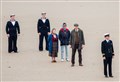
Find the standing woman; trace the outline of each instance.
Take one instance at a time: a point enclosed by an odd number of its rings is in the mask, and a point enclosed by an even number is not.
[[[53,28],[51,33],[48,37],[49,51],[49,56],[52,57],[52,63],[55,63],[56,62],[55,58],[57,57],[58,51],[58,35],[56,34],[56,30],[57,29]]]

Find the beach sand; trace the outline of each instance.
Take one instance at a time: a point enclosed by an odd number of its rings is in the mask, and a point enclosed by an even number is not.
[[[118,81],[120,76],[119,75],[119,17],[119,11],[119,7],[118,2],[3,2],[2,5],[2,59],[2,80],[5,81]],[[73,25],[74,23],[78,23],[80,28],[84,31],[85,41],[86,45],[82,51],[83,61],[83,67],[79,67],[78,64],[78,53],[76,53],[76,62],[75,67],[71,67],[71,63],[69,62],[61,62],[60,59],[60,46],[59,49],[59,56],[57,59],[57,63],[53,64],[52,62],[51,64],[51,59],[48,55],[48,52],[44,50],[43,52],[39,52],[38,47],[39,36],[37,32],[37,22],[38,20],[41,16],[41,12],[46,12],[47,16],[50,20],[51,24],[51,29],[56,28],[58,33],[61,27],[63,22],[67,23],[69,29],[71,30],[74,28]],[[113,74],[114,78],[108,78],[106,79],[103,74],[103,61],[101,51],[101,43],[104,39],[103,35],[107,32],[109,32],[113,41],[114,45],[115,52],[115,56],[113,59]],[[15,53],[8,54],[7,51],[8,40],[7,36],[5,32],[5,27],[6,23],[9,19],[9,15],[13,12],[16,16],[16,20],[19,21],[21,32],[20,36],[18,36],[18,49],[19,53],[15,54]],[[69,57],[71,60],[71,48],[69,48]]]

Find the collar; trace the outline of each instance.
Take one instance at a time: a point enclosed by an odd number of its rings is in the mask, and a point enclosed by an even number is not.
[[[111,40],[106,40],[106,42],[109,42]]]
[[[78,27],[77,32],[80,31],[80,27],[79,29]],[[75,33],[76,31],[76,29],[74,28]]]
[[[17,20],[12,20],[14,21],[10,20],[10,22],[15,22]]]
[[[64,31],[64,29],[64,28],[59,29],[62,31]],[[70,29],[66,28],[65,30],[68,31]]]

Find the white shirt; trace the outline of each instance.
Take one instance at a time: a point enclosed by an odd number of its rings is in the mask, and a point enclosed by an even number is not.
[[[15,25],[15,21],[11,21],[12,25],[14,26]]]
[[[78,32],[78,29],[75,29],[76,32]]]
[[[53,35],[54,38],[56,38],[56,35]]]
[[[108,44],[109,41],[110,40],[106,40]]]
[[[42,19],[43,23],[47,22],[46,21],[46,19]]]

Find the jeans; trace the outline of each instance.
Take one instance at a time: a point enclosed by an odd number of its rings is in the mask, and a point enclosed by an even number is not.
[[[64,51],[65,49],[66,59],[70,59],[68,57],[68,45],[64,45],[62,46],[61,47],[61,59],[64,59]]]

